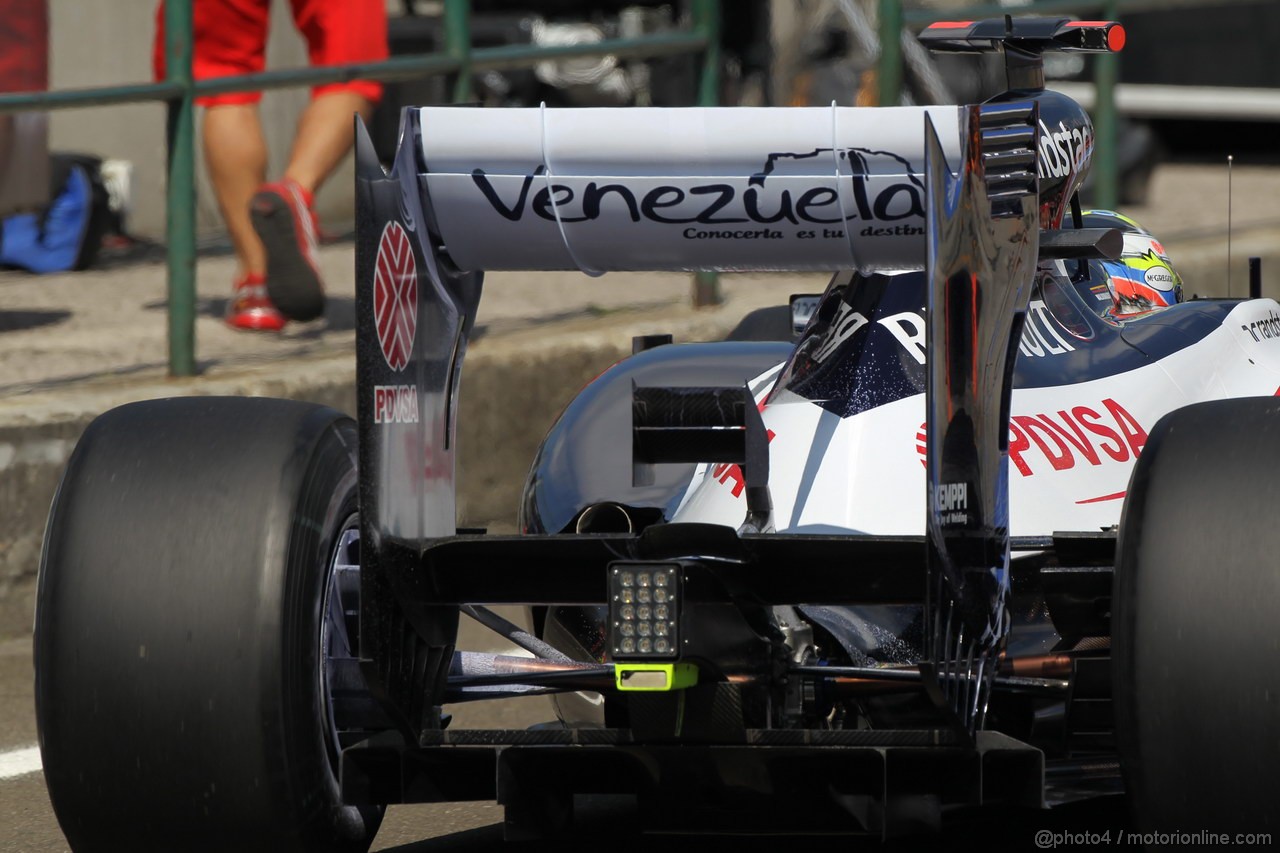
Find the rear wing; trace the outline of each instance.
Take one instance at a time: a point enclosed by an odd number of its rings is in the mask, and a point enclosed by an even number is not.
[[[824,270],[897,271],[923,268],[925,223],[924,122],[932,121],[952,161],[959,152],[957,107],[832,108],[763,108],[483,109],[447,107],[407,110],[405,139],[420,138],[419,162],[423,191],[442,214],[437,225],[452,264],[463,270],[581,270],[588,273],[623,270]]]

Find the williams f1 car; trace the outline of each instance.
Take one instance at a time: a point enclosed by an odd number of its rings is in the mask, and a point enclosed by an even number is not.
[[[126,406],[101,416],[78,442],[53,505],[41,566],[35,645],[39,734],[51,802],[74,849],[365,849],[388,803],[497,799],[513,838],[569,829],[584,794],[634,801],[641,830],[844,830],[886,835],[939,826],[954,809],[995,804],[1040,808],[1072,796],[1126,789],[1140,828],[1267,828],[1280,773],[1276,478],[1280,459],[1280,306],[1268,299],[1185,301],[1163,246],[1128,219],[1080,209],[1077,192],[1095,146],[1089,117],[1070,99],[1043,89],[1042,52],[1119,50],[1124,31],[1113,23],[1037,18],[932,25],[922,37],[935,50],[1003,52],[1009,91],[966,107],[739,109],[408,109],[389,175],[357,130],[358,420],[313,405],[258,399],[170,399]],[[835,270],[797,340],[641,345],[585,388],[552,426],[531,467],[514,536],[456,527],[457,388],[486,270]],[[547,694],[557,719],[529,730],[471,730],[448,725],[457,703]],[[456,648],[460,619],[476,620],[529,654],[488,654]],[[531,630],[502,619],[493,605],[528,606]]]

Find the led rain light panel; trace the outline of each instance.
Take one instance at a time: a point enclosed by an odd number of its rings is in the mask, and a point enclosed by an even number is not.
[[[613,563],[609,568],[610,646],[613,658],[674,658],[678,657],[679,569],[678,564],[644,563]]]

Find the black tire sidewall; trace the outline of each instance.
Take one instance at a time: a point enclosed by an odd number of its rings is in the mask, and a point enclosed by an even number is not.
[[[132,404],[104,414],[87,429],[73,454],[53,502],[40,569],[35,639],[37,719],[46,779],[55,812],[74,850],[364,850],[373,839],[382,811],[342,807],[326,727],[320,676],[321,609],[337,536],[356,507],[356,428],[350,419],[328,408],[286,401],[233,398],[188,398]]]
[[[288,768],[285,783],[296,786],[289,803],[301,809],[294,821],[307,829],[307,849],[326,849],[335,843],[352,850],[365,850],[381,820],[382,808],[342,806],[339,786],[337,756],[333,754],[321,677],[321,633],[329,576],[339,536],[348,520],[357,513],[357,477],[354,461],[357,429],[352,421],[338,421],[318,441],[300,488],[288,542],[284,582],[287,593],[284,601],[281,642],[286,665],[281,674],[281,702],[288,748],[283,765]]]

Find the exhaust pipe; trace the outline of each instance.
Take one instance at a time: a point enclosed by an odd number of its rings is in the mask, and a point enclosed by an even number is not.
[[[633,533],[634,529],[632,518],[627,508],[615,502],[603,502],[588,506],[578,516],[574,529],[577,534],[592,533]]]

